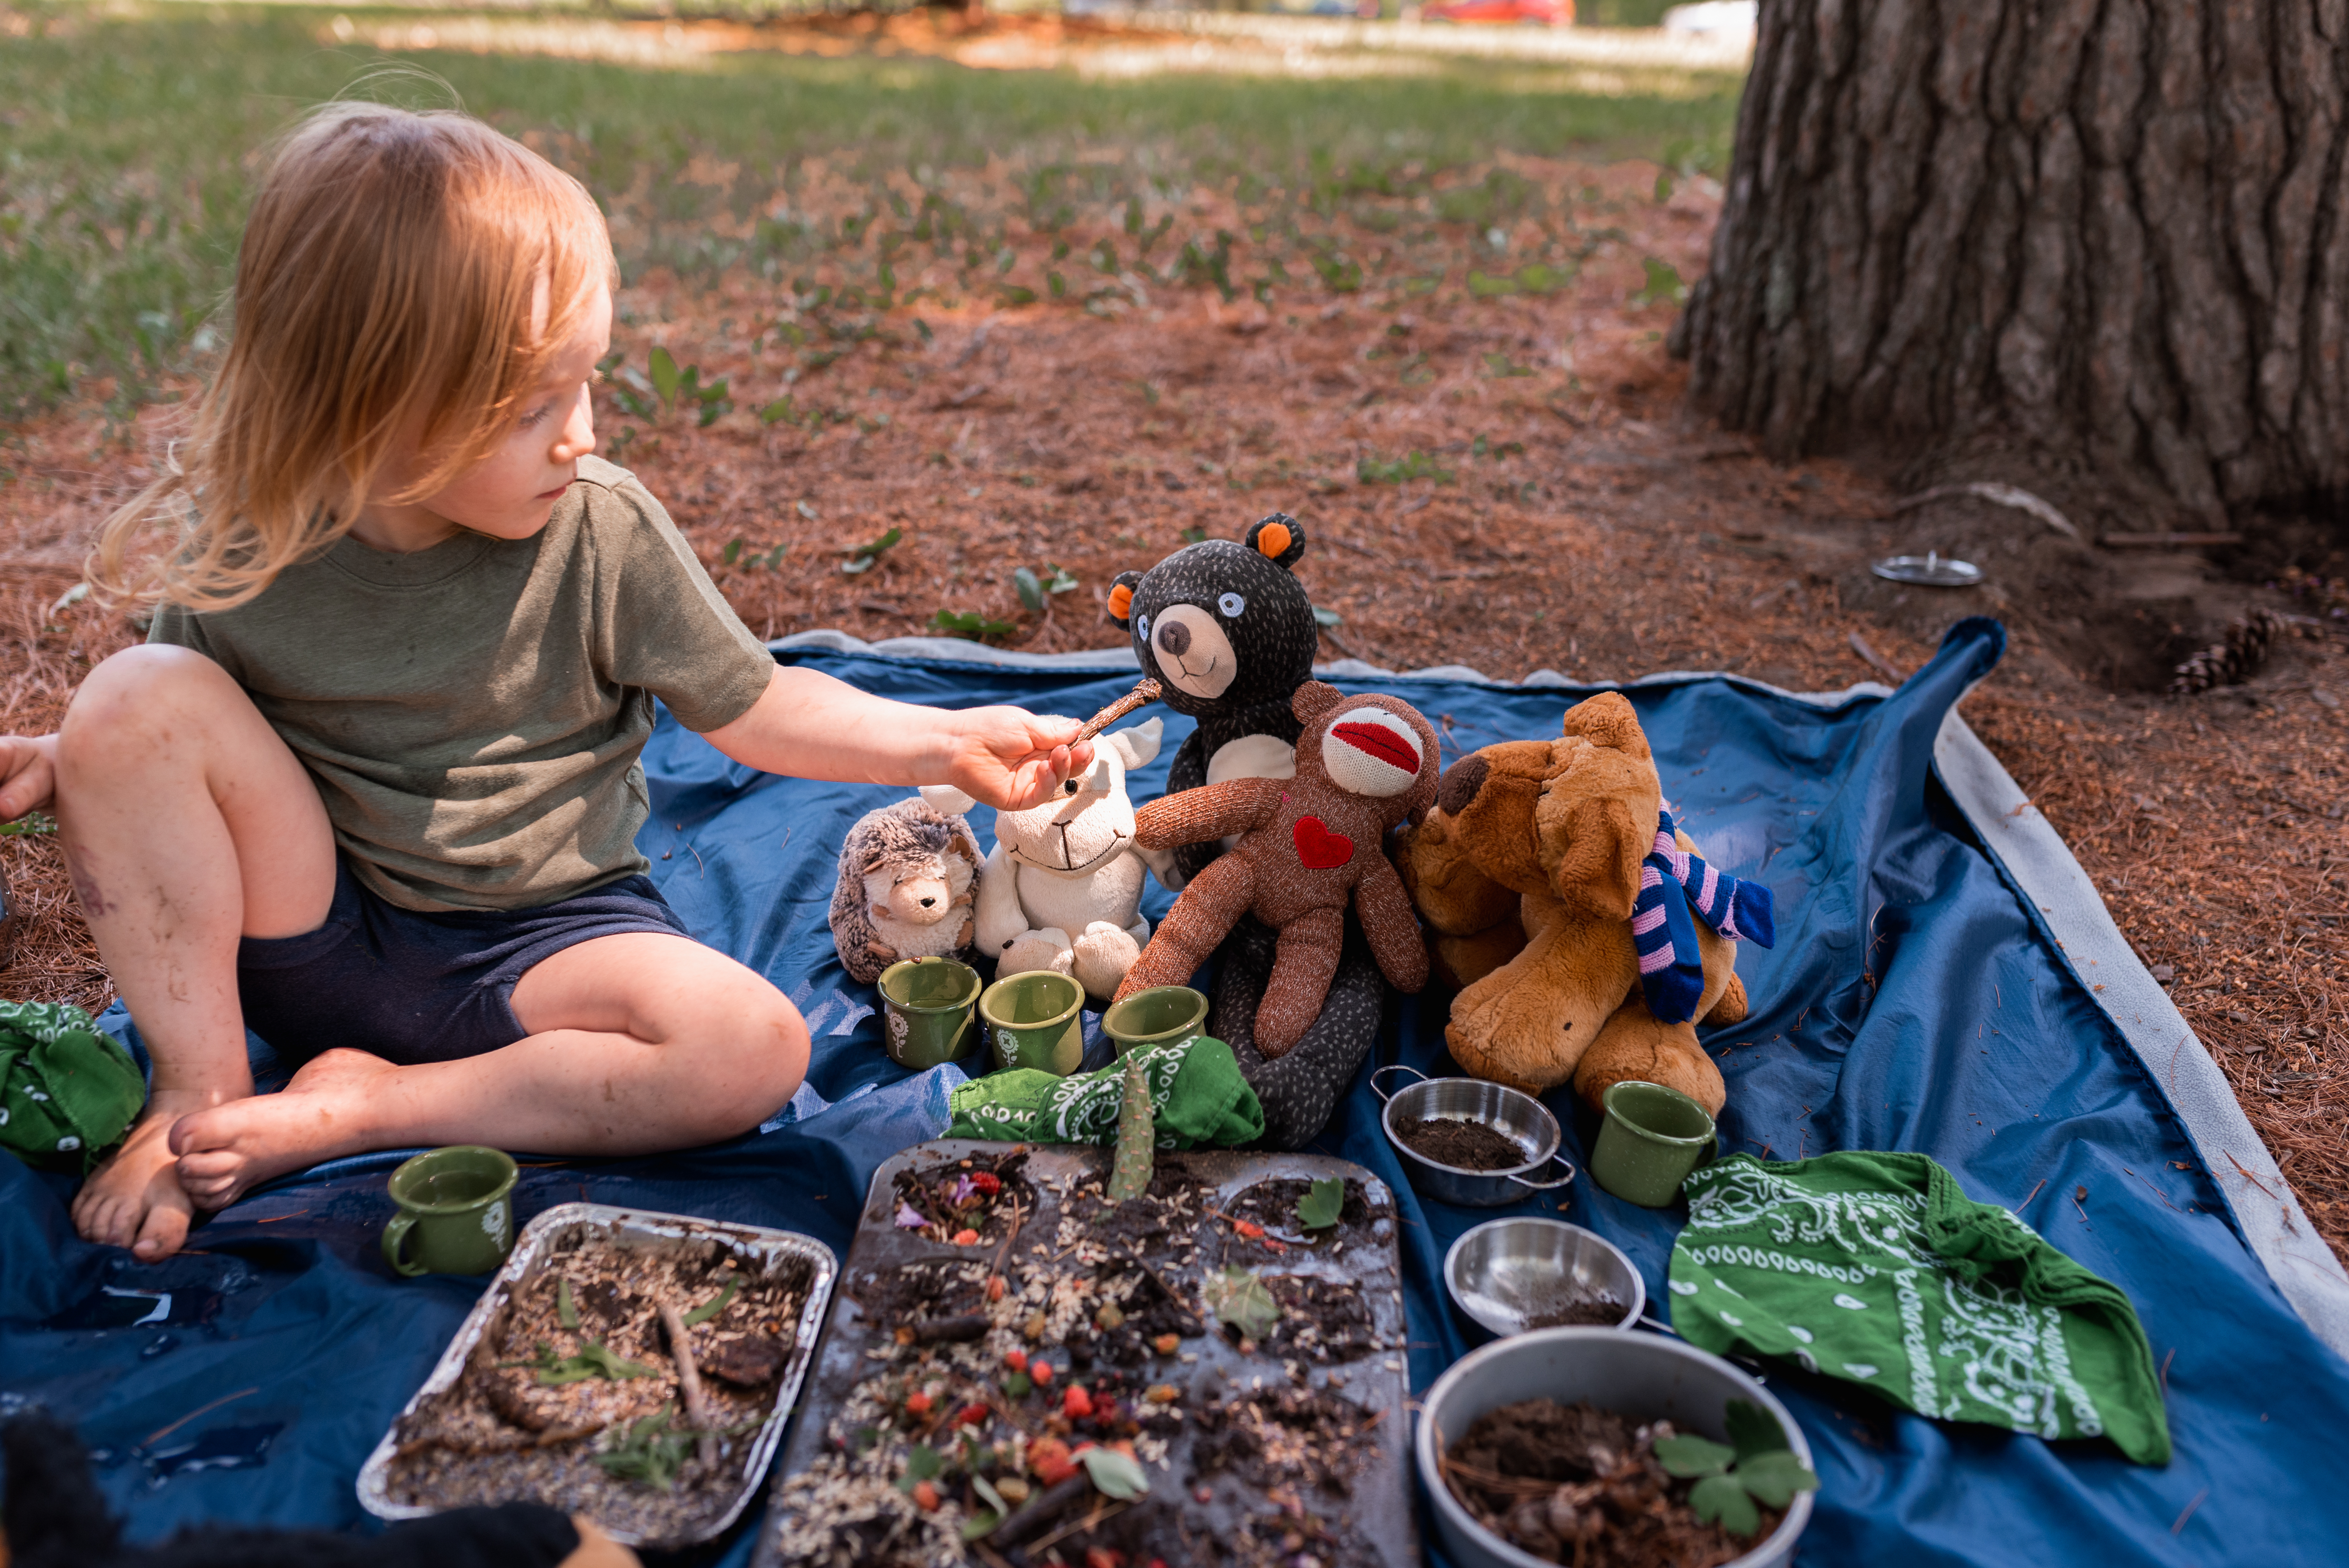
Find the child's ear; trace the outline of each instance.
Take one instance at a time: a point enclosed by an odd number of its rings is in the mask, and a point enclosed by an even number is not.
[[[1277,564],[1292,570],[1304,552],[1306,541],[1302,525],[1286,513],[1275,512],[1260,520],[1249,529],[1243,541],[1246,547],[1261,554]]]
[[[1143,573],[1130,571],[1120,574],[1113,580],[1109,593],[1107,608],[1110,618],[1123,629],[1130,628],[1133,596],[1142,580]]]

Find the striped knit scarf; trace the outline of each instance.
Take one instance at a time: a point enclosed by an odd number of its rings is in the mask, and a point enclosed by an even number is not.
[[[1775,944],[1772,895],[1768,888],[1723,873],[1695,854],[1679,848],[1670,813],[1661,812],[1652,851],[1645,858],[1631,923],[1645,999],[1659,1022],[1674,1024],[1692,1019],[1705,985],[1692,910],[1720,935],[1733,940],[1747,936],[1767,949]]]

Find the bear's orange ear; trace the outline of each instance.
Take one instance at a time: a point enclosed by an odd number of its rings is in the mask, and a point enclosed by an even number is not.
[[[1110,618],[1123,628],[1130,624],[1134,593],[1141,580],[1141,573],[1127,572],[1114,579],[1107,598],[1107,609]]]
[[[1244,545],[1283,567],[1292,569],[1304,552],[1305,539],[1303,527],[1287,514],[1276,511],[1260,520],[1250,528],[1243,542]]]

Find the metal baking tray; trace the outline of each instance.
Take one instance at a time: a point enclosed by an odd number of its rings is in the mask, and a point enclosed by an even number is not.
[[[1159,1170],[1185,1171],[1213,1191],[1216,1207],[1228,1209],[1243,1191],[1263,1181],[1336,1177],[1360,1182],[1381,1227],[1336,1257],[1293,1248],[1278,1260],[1257,1259],[1267,1272],[1355,1284],[1369,1309],[1377,1349],[1309,1373],[1310,1386],[1333,1387],[1329,1373],[1342,1370],[1345,1398],[1383,1415],[1368,1440],[1374,1450],[1355,1475],[1345,1513],[1359,1532],[1361,1550],[1342,1559],[1341,1568],[1414,1568],[1421,1563],[1411,1469],[1407,1344],[1400,1248],[1401,1214],[1391,1190],[1372,1172],[1350,1161],[1312,1154],[1198,1150],[1156,1153]],[[868,1357],[879,1327],[856,1297],[880,1275],[907,1263],[971,1257],[969,1251],[933,1242],[895,1227],[895,1178],[908,1168],[939,1171],[969,1156],[1029,1150],[1023,1174],[1044,1200],[1019,1243],[1051,1235],[1059,1204],[1050,1191],[1065,1179],[1104,1173],[1113,1151],[1105,1146],[1031,1144],[948,1139],[918,1145],[881,1163],[871,1183],[832,1310],[801,1418],[775,1472],[752,1568],[785,1568],[778,1532],[790,1515],[784,1483],[817,1460],[829,1442],[828,1425],[874,1366]],[[1216,1334],[1188,1345],[1199,1354],[1184,1377],[1211,1374],[1237,1385],[1241,1377],[1279,1377],[1285,1366],[1278,1355],[1245,1356]],[[1220,1488],[1212,1504],[1185,1509],[1185,1522],[1209,1533],[1240,1522],[1231,1498]],[[1186,1432],[1169,1453],[1175,1466],[1168,1495],[1189,1498],[1192,1482],[1183,1475],[1194,1439]],[[1170,1539],[1157,1553],[1175,1563],[1180,1546]],[[1175,1273],[1187,1291],[1190,1274]]]
[[[742,1457],[740,1486],[720,1516],[674,1537],[650,1538],[605,1525],[615,1539],[626,1545],[670,1550],[715,1538],[733,1524],[751,1499],[773,1456],[812,1359],[838,1272],[831,1249],[798,1233],[585,1202],[570,1202],[549,1209],[532,1220],[430,1373],[370,1455],[358,1478],[357,1491],[362,1506],[379,1518],[394,1521],[425,1517],[440,1509],[398,1501],[388,1493],[389,1472],[398,1444],[398,1425],[427,1398],[452,1387],[496,1314],[514,1289],[535,1279],[555,1238],[577,1225],[601,1226],[615,1239],[636,1237],[651,1243],[718,1241],[742,1255],[772,1264],[797,1257],[811,1267],[809,1293],[796,1323],[792,1355],[777,1385],[775,1403]]]

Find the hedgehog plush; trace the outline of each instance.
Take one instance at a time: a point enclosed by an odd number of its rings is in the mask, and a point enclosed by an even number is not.
[[[859,982],[871,983],[893,962],[927,956],[952,956],[967,962],[974,955],[974,889],[982,861],[975,836],[963,817],[942,812],[916,796],[869,812],[852,828],[843,846],[830,915],[830,925],[844,968]]]

